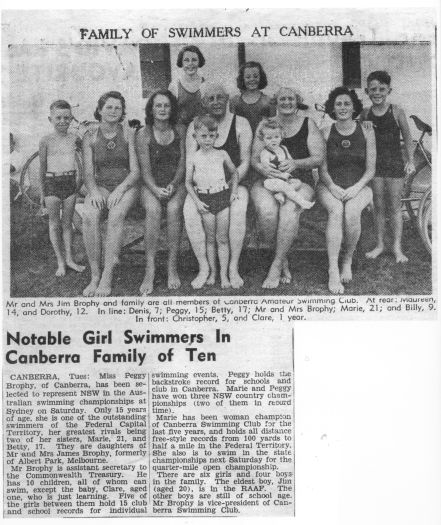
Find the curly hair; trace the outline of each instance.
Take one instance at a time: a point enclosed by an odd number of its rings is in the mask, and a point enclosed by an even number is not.
[[[363,108],[362,102],[360,100],[354,90],[349,90],[346,86],[341,86],[334,89],[329,93],[328,98],[325,104],[325,112],[334,120],[336,120],[336,117],[334,109],[335,102],[337,97],[343,95],[349,96],[352,102],[354,111],[352,117],[353,119],[357,117],[361,112]]]
[[[240,91],[245,91],[246,89],[245,85],[244,78],[245,69],[256,68],[259,70],[259,82],[258,89],[264,89],[268,84],[266,73],[263,69],[262,65],[258,62],[252,61],[248,61],[250,62],[246,62],[240,66],[239,71],[237,78],[237,86]]]
[[[146,105],[145,110],[145,123],[150,126],[154,124],[153,107],[155,98],[159,95],[165,96],[169,99],[171,107],[170,115],[169,120],[170,125],[174,126],[177,122],[178,116],[178,102],[176,97],[168,90],[162,89],[154,92],[149,98]]]
[[[122,115],[120,121],[124,120],[126,112],[126,103],[124,98],[120,92],[116,91],[110,91],[105,93],[99,98],[96,109],[94,113],[95,120],[101,121],[101,114],[100,112],[104,106],[108,99],[112,98],[120,101],[122,106]]]
[[[275,94],[273,98],[274,103],[277,104],[277,100],[281,91],[284,89],[290,90],[291,91],[295,94],[296,98],[296,104],[298,109],[301,110],[306,110],[310,107],[309,106],[303,103],[303,98],[299,92],[295,88],[287,86],[281,86]]]
[[[193,45],[189,45],[187,46],[186,46],[180,50],[178,55],[176,64],[178,68],[182,68],[183,66],[183,57],[185,52],[190,52],[195,53],[198,57],[199,62],[198,67],[203,67],[205,63],[205,59],[202,53],[197,46]]]
[[[391,82],[391,78],[389,74],[385,71],[378,70],[380,71],[375,71],[370,73],[367,78],[367,84],[368,84],[372,81],[376,80],[380,83],[390,86]]]
[[[264,134],[264,129],[269,129],[274,130],[279,129],[283,138],[284,134],[284,130],[282,125],[280,121],[277,117],[272,117],[270,118],[263,118],[257,127],[255,135],[261,140],[263,140]]]

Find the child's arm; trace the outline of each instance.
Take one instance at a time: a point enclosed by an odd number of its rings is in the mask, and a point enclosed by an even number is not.
[[[263,142],[256,136],[254,140],[252,148],[251,163],[252,167],[261,175],[267,178],[280,178],[281,172],[272,167],[268,164],[261,162],[260,155],[264,148]]]
[[[44,205],[44,197],[45,199],[44,190],[44,183],[47,171],[47,137],[43,137],[39,144],[39,153],[40,165],[39,178],[40,204],[42,208]]]
[[[346,201],[352,199],[359,193],[362,188],[368,184],[375,174],[376,160],[376,143],[374,129],[362,129],[366,139],[366,169],[363,175],[359,181],[345,190],[343,200]]]
[[[92,206],[93,206],[99,209],[103,209],[105,205],[105,198],[100,192],[95,180],[93,160],[92,141],[93,140],[91,132],[87,132],[83,138],[83,156],[84,176],[84,180],[88,195],[89,195]]]
[[[224,151],[224,165],[227,169],[231,176],[231,201],[238,198],[238,194],[239,174],[237,169],[227,152]]]
[[[187,160],[186,182],[185,183],[188,194],[191,196],[195,203],[198,211],[201,214],[209,212],[208,206],[199,199],[195,191],[193,183],[194,165],[194,158]]]
[[[413,155],[414,149],[412,137],[411,133],[404,110],[400,106],[395,106],[396,110],[396,116],[398,123],[404,142],[407,157],[406,161],[405,172],[409,175],[415,171],[415,168]]]
[[[132,187],[137,183],[140,174],[139,165],[135,148],[135,137],[136,131],[133,127],[128,130],[129,168],[130,166],[130,171],[126,178],[112,191],[107,200],[107,205],[109,209],[116,205],[121,199],[126,191]]]

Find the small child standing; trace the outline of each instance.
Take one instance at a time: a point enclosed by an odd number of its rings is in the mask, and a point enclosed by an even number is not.
[[[258,126],[256,133],[265,146],[260,155],[260,163],[270,165],[273,169],[278,170],[280,164],[283,160],[292,159],[286,147],[281,144],[283,137],[283,130],[277,118],[271,118],[267,119],[263,119]],[[301,182],[289,173],[279,171],[279,178],[269,178],[264,181],[264,185],[267,190],[274,193],[274,198],[281,204],[285,204],[285,196],[284,192],[287,188],[286,183],[289,184],[288,198],[296,203],[304,209],[310,209],[315,203],[304,198],[296,191],[302,186]]]
[[[193,288],[201,288],[205,283],[211,285],[215,283],[216,275],[216,242],[217,242],[220,267],[220,276],[222,289],[230,287],[230,282],[227,275],[229,260],[229,208],[232,201],[238,198],[238,186],[239,174],[231,159],[226,151],[214,148],[214,144],[217,137],[217,122],[211,117],[207,115],[194,119],[194,136],[199,148],[189,161],[186,182],[187,191],[192,197],[201,216],[206,236],[206,244],[209,273],[201,278],[201,271],[196,279],[192,283]],[[225,170],[231,174],[230,186],[225,176]]]
[[[47,207],[49,218],[49,236],[56,255],[58,266],[55,276],[65,276],[67,267],[81,273],[86,267],[74,262],[72,255],[72,220],[75,207],[76,195],[80,182],[75,162],[76,141],[77,137],[68,131],[72,118],[70,103],[63,100],[57,100],[50,105],[50,113],[49,120],[54,128],[54,132],[41,138],[39,148],[41,205]],[[62,249],[63,243],[65,251],[65,256]]]
[[[402,223],[401,200],[405,174],[409,175],[415,171],[413,159],[413,146],[412,139],[405,113],[402,108],[389,102],[387,98],[391,91],[391,76],[385,71],[374,71],[368,75],[366,92],[372,103],[371,108],[363,110],[360,117],[360,121],[371,121],[375,130],[377,156],[376,161],[376,173],[372,183],[374,199],[375,219],[377,234],[377,244],[375,248],[366,254],[367,258],[376,259],[385,249],[386,204],[388,201],[393,238],[393,251],[397,263],[403,263],[408,261],[402,250],[401,242],[402,236]],[[400,144],[401,134],[403,138],[407,160],[404,166]]]

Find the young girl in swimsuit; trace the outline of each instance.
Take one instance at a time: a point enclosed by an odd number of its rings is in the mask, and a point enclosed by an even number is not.
[[[386,203],[388,201],[393,237],[393,251],[397,263],[403,263],[408,261],[402,250],[401,242],[402,234],[402,223],[401,200],[405,173],[409,175],[416,170],[413,161],[413,144],[405,113],[401,107],[388,103],[387,98],[391,91],[390,85],[391,81],[390,75],[384,71],[375,71],[368,75],[366,93],[372,102],[371,108],[363,111],[361,115],[361,121],[371,121],[375,131],[377,154],[375,177],[372,184],[374,197],[375,219],[377,231],[377,246],[371,251],[365,254],[367,258],[374,259],[380,255],[385,249]],[[406,166],[403,161],[400,144],[400,136],[403,137],[407,159]]]
[[[194,136],[199,148],[188,163],[188,170],[186,180],[187,191],[193,199],[201,216],[206,236],[206,250],[210,272],[206,284],[214,284],[216,273],[216,258],[215,241],[217,241],[221,284],[222,288],[227,288],[231,286],[228,276],[229,254],[229,211],[230,203],[237,199],[239,174],[229,155],[226,151],[214,148],[214,144],[217,137],[217,122],[211,117],[207,115],[202,117],[197,117],[194,122]],[[231,175],[231,183],[230,188],[225,178],[225,168]]]
[[[232,98],[230,102],[230,110],[237,115],[247,118],[251,126],[254,135],[258,125],[262,118],[275,116],[276,112],[276,107],[272,103],[270,98],[261,91],[268,85],[267,77],[260,63],[258,62],[247,62],[240,67],[237,79],[237,85],[241,93]]]
[[[182,69],[182,73],[178,79],[171,82],[168,89],[178,99],[178,122],[187,127],[194,117],[202,113],[202,100],[201,89],[204,79],[198,72],[199,68],[203,67],[205,63],[205,58],[197,46],[189,45],[181,49],[178,55],[177,62],[177,67]]]

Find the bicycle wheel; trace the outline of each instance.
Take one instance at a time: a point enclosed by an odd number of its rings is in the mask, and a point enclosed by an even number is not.
[[[40,184],[39,180],[40,174],[39,152],[37,151],[31,155],[24,165],[21,171],[19,186],[21,194],[27,203],[36,208],[40,208]],[[82,159],[81,153],[77,150],[75,153],[75,160],[76,168],[82,179],[83,178]]]
[[[414,225],[416,225],[420,207],[420,202],[424,194],[431,185],[431,167],[427,164],[426,164],[417,168],[415,173],[407,178],[404,185],[402,202],[404,202],[408,216]]]
[[[422,240],[425,246],[430,254],[432,250],[432,211],[431,192],[431,188],[428,188],[421,200],[418,215],[418,230],[420,234]]]

